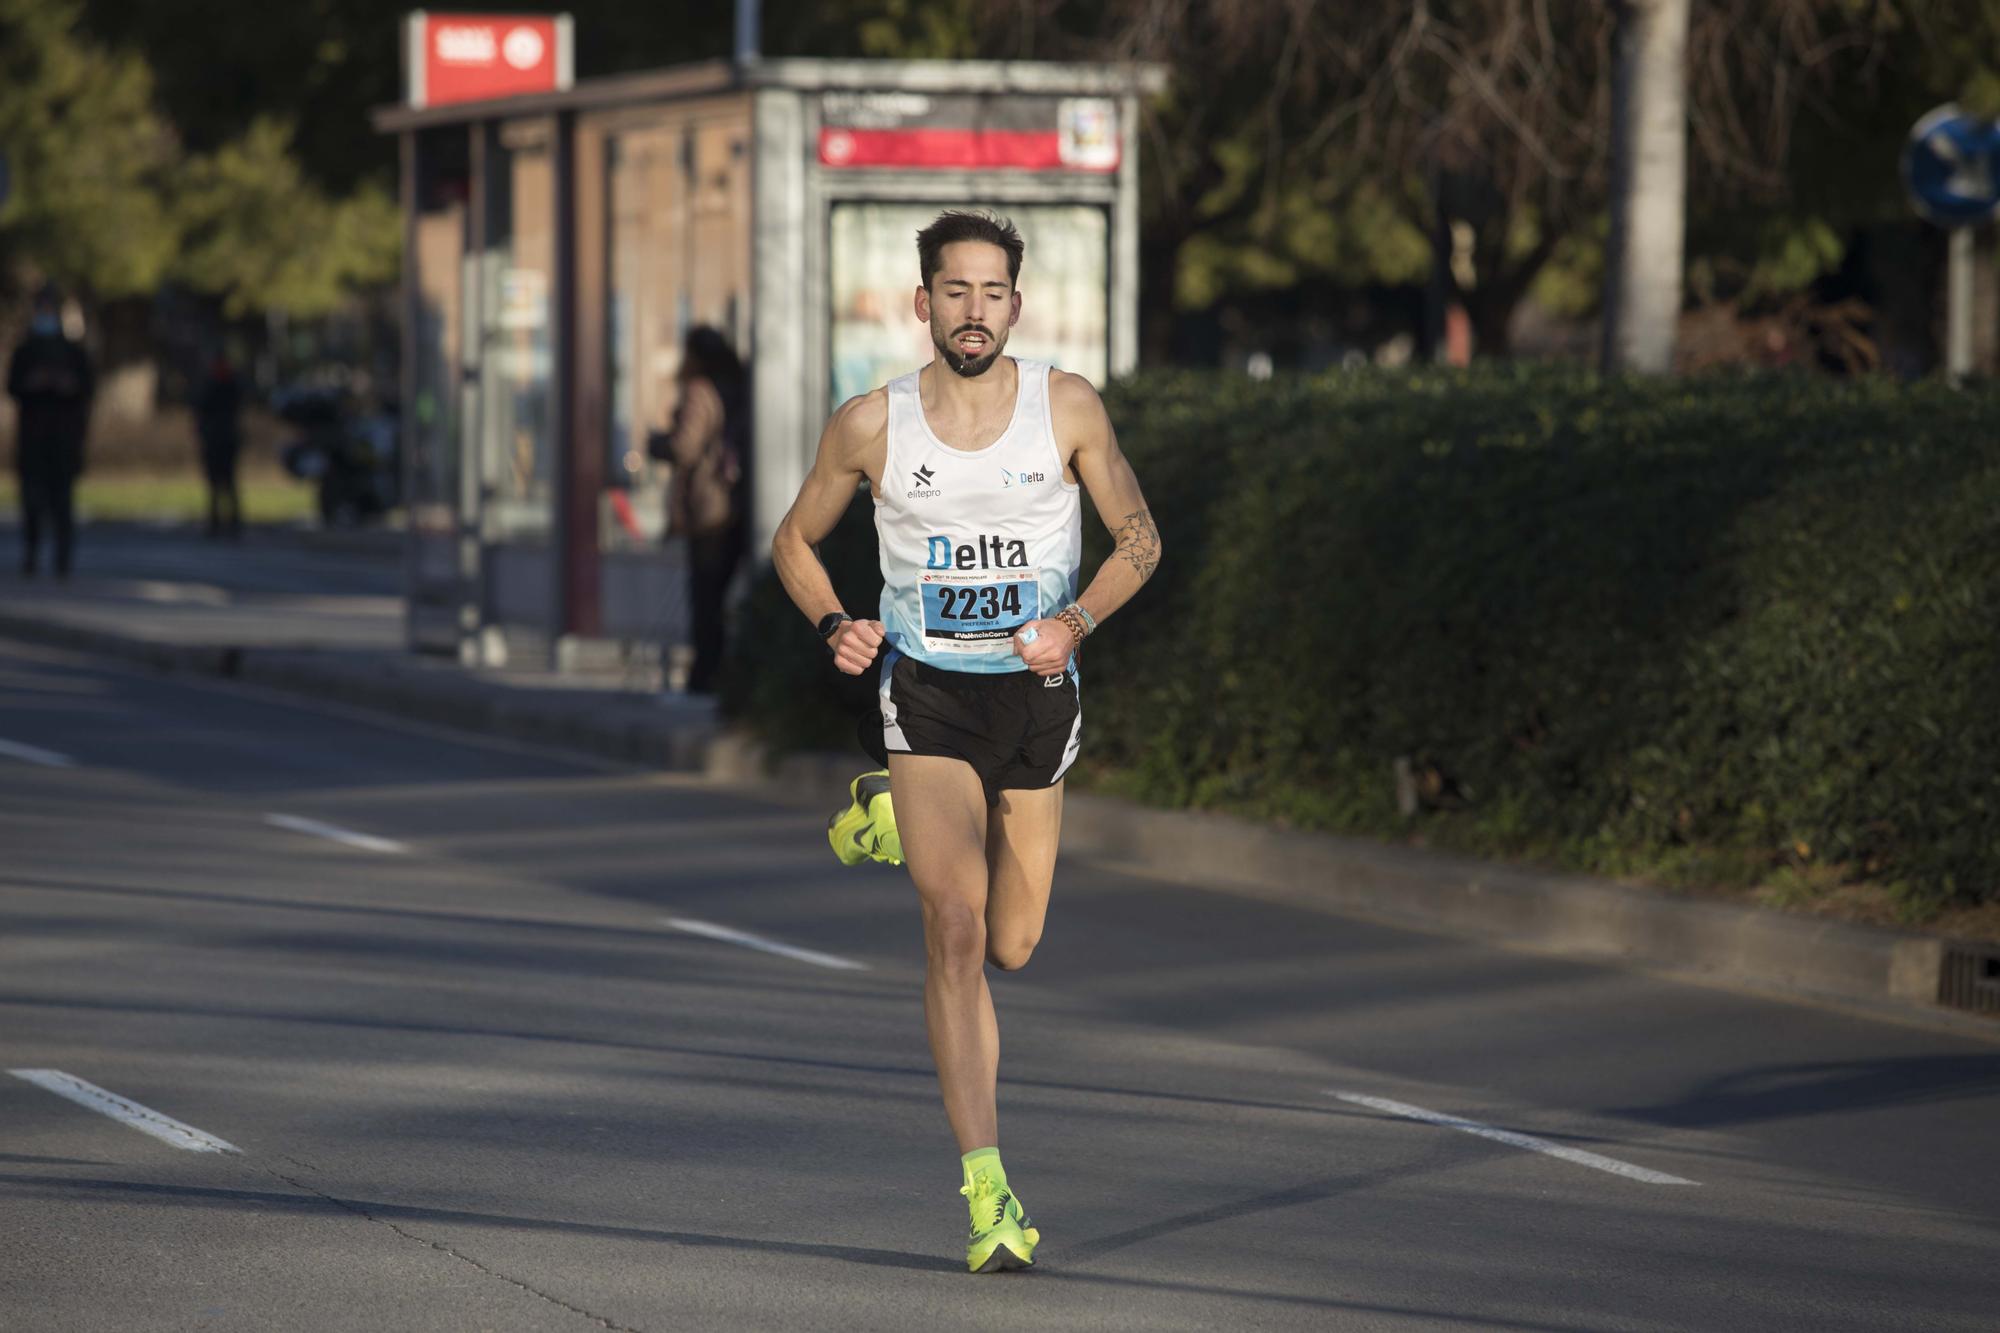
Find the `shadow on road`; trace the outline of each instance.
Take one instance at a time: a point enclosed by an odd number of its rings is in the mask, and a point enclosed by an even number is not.
[[[457,1024],[436,1024],[257,1009],[119,1002],[73,998],[56,999],[14,992],[0,992],[0,1006],[138,1014],[153,1017],[228,1019],[429,1035],[495,1038],[587,1048],[749,1063],[757,1065],[912,1078],[928,1084],[936,1078],[930,1065],[901,1066],[649,1041],[632,1041],[559,1032],[538,1032]],[[1350,1113],[1339,1107],[1305,1102],[1218,1096],[1046,1079],[1006,1078],[1005,1086],[1176,1103],[1293,1112],[1325,1117],[1341,1117]]]
[[[1876,1107],[1941,1101],[1986,1095],[2000,1089],[2000,1054],[1918,1056],[1871,1060],[1770,1065],[1726,1074],[1699,1085],[1679,1101],[1654,1105],[1609,1108],[1607,1114],[1673,1127],[1707,1128]]]
[[[222,1206],[277,1212],[305,1213],[336,1207],[374,1221],[398,1227],[423,1223],[529,1231],[818,1259],[963,1279],[963,1265],[953,1257],[901,1251],[518,1216],[347,1199],[328,1195],[273,1172],[306,1193],[187,1186],[104,1179],[57,1180],[38,1176],[0,1174],[0,1185],[61,1195],[91,1194],[128,1203],[146,1202],[166,1206]],[[1579,1333],[1588,1326],[1522,1321],[1477,1314],[1332,1299],[1204,1283],[1089,1272],[1057,1264],[1039,1263],[1031,1280],[1229,1298],[1374,1315],[1409,1317],[1488,1328]],[[1366,1187],[1375,1177],[1361,1176],[1313,1183],[1289,1194],[1313,1189],[1316,1198]],[[1065,1257],[1080,1262],[1107,1249],[1102,1245],[1077,1247]]]
[[[1315,1203],[1437,1173],[1437,1153],[1428,1160],[1418,1160],[1389,1169],[1315,1179],[1284,1189],[1161,1219],[1145,1225],[1067,1247],[1064,1255],[1075,1262],[1086,1262],[1097,1257],[1178,1232],[1261,1213]]]

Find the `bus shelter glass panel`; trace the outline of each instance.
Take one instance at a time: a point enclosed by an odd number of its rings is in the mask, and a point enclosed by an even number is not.
[[[606,426],[608,501],[601,542],[607,551],[659,545],[664,536],[667,467],[649,456],[648,440],[669,426],[678,405],[678,377],[687,333],[698,324],[716,328],[740,350],[747,343],[750,227],[746,116],[682,114],[618,128],[605,136],[609,230],[606,320],[608,403]]]
[[[610,225],[606,320],[609,389],[607,482],[619,492],[613,500],[615,522],[603,528],[602,544],[615,549],[658,544],[664,531],[666,473],[649,459],[647,440],[669,420],[687,302],[685,277],[688,230],[682,206],[682,125],[670,122],[629,128],[606,138],[606,159]]]
[[[417,196],[414,224],[415,267],[414,354],[410,440],[414,465],[410,474],[412,519],[427,528],[442,519],[449,533],[458,493],[458,372],[462,357],[465,302],[462,277],[470,185],[467,146],[463,129],[426,132],[418,137]]]
[[[546,537],[552,528],[556,443],[553,306],[555,264],[553,126],[536,121],[504,124],[491,131],[485,166],[485,252],[482,259],[479,402],[484,530],[490,540]]]
[[[423,131],[416,136],[412,233],[412,305],[410,310],[411,374],[403,437],[409,451],[407,516],[414,545],[411,596],[415,634],[420,646],[455,647],[460,586],[456,541],[459,529],[461,413],[461,369],[466,351],[466,238],[471,189],[468,136],[462,127]]]
[[[832,206],[829,249],[831,296],[831,407],[929,362],[935,353],[929,329],[913,315],[913,297],[920,275],[914,237],[942,211],[936,203],[840,202]],[[1018,285],[1023,313],[1007,344],[1008,354],[1052,363],[1103,386],[1109,374],[1109,220],[1107,210],[1095,205],[1022,205],[1003,209],[1022,235],[1026,249]]]

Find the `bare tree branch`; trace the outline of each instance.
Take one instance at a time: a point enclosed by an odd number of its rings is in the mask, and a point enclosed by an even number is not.
[[[1428,234],[1439,211],[1474,227],[1478,285],[1502,300],[1523,290],[1578,224],[1603,212],[1607,195],[1614,14],[1607,0],[1386,0],[991,0],[982,12],[995,27],[995,47],[1034,57],[1157,62],[1174,71],[1172,93],[1144,113],[1149,211],[1178,238],[1211,228],[1249,228],[1253,236],[1285,215],[1281,200],[1303,182],[1370,185]],[[1888,32],[1942,46],[1962,39],[1964,0],[1900,0],[1694,0],[1688,47],[1691,181],[1697,197],[1714,207],[1781,200],[1801,115],[1836,124],[1849,80],[1876,78]],[[1216,149],[1225,143],[1237,150],[1227,169]],[[1247,146],[1256,160],[1246,179],[1240,163]],[[1519,236],[1524,217],[1534,225],[1525,244]]]

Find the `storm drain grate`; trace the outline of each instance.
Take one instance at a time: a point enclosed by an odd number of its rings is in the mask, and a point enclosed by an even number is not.
[[[1977,1013],[2000,1015],[2000,947],[1984,948],[1950,945],[1945,948],[1941,967],[1938,999],[1940,1004]]]

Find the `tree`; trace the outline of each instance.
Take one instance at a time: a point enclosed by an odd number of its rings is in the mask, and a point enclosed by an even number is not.
[[[173,254],[178,238],[164,193],[178,151],[172,131],[153,109],[151,77],[141,60],[105,52],[77,33],[79,6],[66,0],[0,0],[0,144],[9,153],[15,193],[0,215],[0,281],[15,280],[24,264],[68,287],[112,299],[151,292]]]
[[[1425,228],[1411,226],[1400,202],[1401,182],[1375,173],[1372,158],[1335,159],[1315,138],[1333,94],[1328,72],[1339,63],[1334,48],[1339,32],[1363,21],[1348,9],[1332,15],[1311,0],[1117,0],[1056,4],[1041,0],[1003,0],[980,11],[983,53],[997,57],[1157,63],[1174,75],[1166,96],[1143,103],[1139,131],[1143,212],[1140,261],[1142,338],[1146,360],[1165,359],[1176,308],[1199,307],[1222,294],[1318,277],[1408,277],[1413,254],[1420,273]]]
[[[764,7],[766,34],[762,46],[764,53],[906,59],[965,59],[987,54],[972,0],[782,0]]]
[[[266,115],[298,126],[297,148],[312,178],[338,195],[365,179],[393,183],[394,145],[368,128],[368,108],[396,100],[399,71],[400,12],[421,6],[378,0],[297,0],[280,6],[240,0],[82,0],[85,27],[103,45],[145,61],[154,74],[160,111],[176,127],[187,151],[207,154],[240,137],[253,119]]]
[[[986,11],[990,43],[1013,54],[1158,61],[1175,70],[1173,90],[1147,122],[1148,266],[1174,262],[1192,239],[1262,214],[1299,181],[1340,181],[1345,192],[1367,185],[1395,204],[1403,226],[1431,239],[1444,297],[1468,310],[1482,354],[1505,354],[1512,314],[1550,264],[1565,253],[1592,267],[1609,194],[1614,17],[1601,0],[1417,0],[1391,5],[1327,5],[1308,0],[1102,0],[1051,7],[1047,0],[1009,0]],[[1800,112],[1838,76],[1849,76],[1883,45],[1879,12],[1895,0],[1693,0],[1689,30],[1690,171],[1705,203],[1770,206],[1786,193],[1785,159]],[[1202,206],[1228,172],[1219,155],[1242,143],[1256,147],[1259,186],[1219,214]]]
[[[292,148],[290,127],[270,118],[254,120],[242,138],[188,163],[175,201],[185,237],[172,274],[192,289],[218,296],[232,318],[273,309],[304,318],[327,313],[351,290],[384,284],[396,277],[400,258],[400,214],[394,201],[378,187],[366,182],[345,199],[331,200],[306,178]]]
[[[307,177],[334,198],[343,197],[365,181],[394,189],[396,152],[394,137],[375,134],[369,125],[370,110],[400,100],[403,19],[410,10],[425,7],[410,0],[298,0],[278,7],[260,0],[83,0],[91,30],[112,47],[141,52],[156,72],[161,105],[193,152],[213,152],[242,135],[251,120],[263,116],[292,125],[294,150]],[[539,8],[564,10],[574,15],[579,74],[612,74],[729,53],[732,9],[727,5],[658,6],[619,0],[566,0]],[[766,29],[776,37],[815,17],[802,0],[766,4]],[[848,7],[874,17],[886,12],[893,0]],[[480,13],[514,8],[469,6]]]
[[[1689,21],[1689,0],[1619,0],[1614,6],[1618,24],[1611,115],[1612,157],[1609,236],[1602,323],[1602,361],[1605,371],[1631,370],[1659,374],[1672,369],[1677,324],[1682,302],[1682,269],[1686,203],[1686,44]]]

